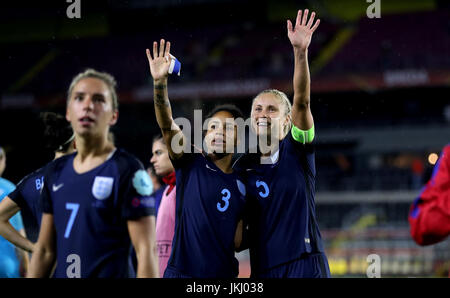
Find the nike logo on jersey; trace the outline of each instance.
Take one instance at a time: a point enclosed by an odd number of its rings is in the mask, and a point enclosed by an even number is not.
[[[59,190],[59,189],[63,187],[64,184],[62,183],[58,185],[53,184],[52,187],[53,192],[55,192]]]
[[[207,164],[206,163],[206,168],[207,168],[213,171],[217,171],[217,170],[212,168]]]

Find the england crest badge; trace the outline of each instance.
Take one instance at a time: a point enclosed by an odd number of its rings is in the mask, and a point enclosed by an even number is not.
[[[110,177],[108,177],[96,176],[92,187],[92,193],[95,198],[99,200],[103,200],[107,198],[111,195],[113,187],[114,178]]]

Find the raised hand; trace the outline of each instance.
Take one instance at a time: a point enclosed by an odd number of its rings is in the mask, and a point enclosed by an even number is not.
[[[315,12],[312,12],[311,16],[308,22],[308,16],[309,10],[306,8],[302,16],[302,10],[299,10],[297,16],[295,26],[294,28],[290,20],[287,20],[288,37],[293,47],[301,50],[305,50],[309,47],[311,40],[312,35],[319,25],[321,20],[319,18],[314,24]]]
[[[168,77],[168,72],[170,64],[170,56],[169,58],[170,50],[170,41],[165,42],[164,39],[161,39],[159,48],[158,52],[158,43],[155,41],[153,44],[153,59],[148,48],[146,52],[149,63],[151,75],[155,81],[158,80],[164,79]]]

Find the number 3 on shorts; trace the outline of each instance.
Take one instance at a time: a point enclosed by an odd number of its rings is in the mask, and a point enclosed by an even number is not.
[[[219,201],[217,204],[217,209],[221,212],[223,212],[227,210],[229,206],[229,200],[231,196],[231,194],[229,190],[225,188],[221,191],[221,192],[223,196],[222,199],[225,203],[223,207],[221,205]]]

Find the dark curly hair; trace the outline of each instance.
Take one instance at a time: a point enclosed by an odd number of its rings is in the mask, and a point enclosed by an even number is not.
[[[228,112],[232,115],[234,119],[239,118],[244,118],[244,116],[241,110],[236,106],[232,104],[222,104],[216,106],[209,112],[205,118],[206,119],[210,118],[215,114],[219,112],[224,111]]]
[[[74,138],[74,134],[72,128],[70,124],[62,115],[51,112],[42,112],[40,115],[40,119],[42,120],[44,127],[43,136],[43,140],[46,148],[54,152],[63,152],[67,151],[72,142]]]

